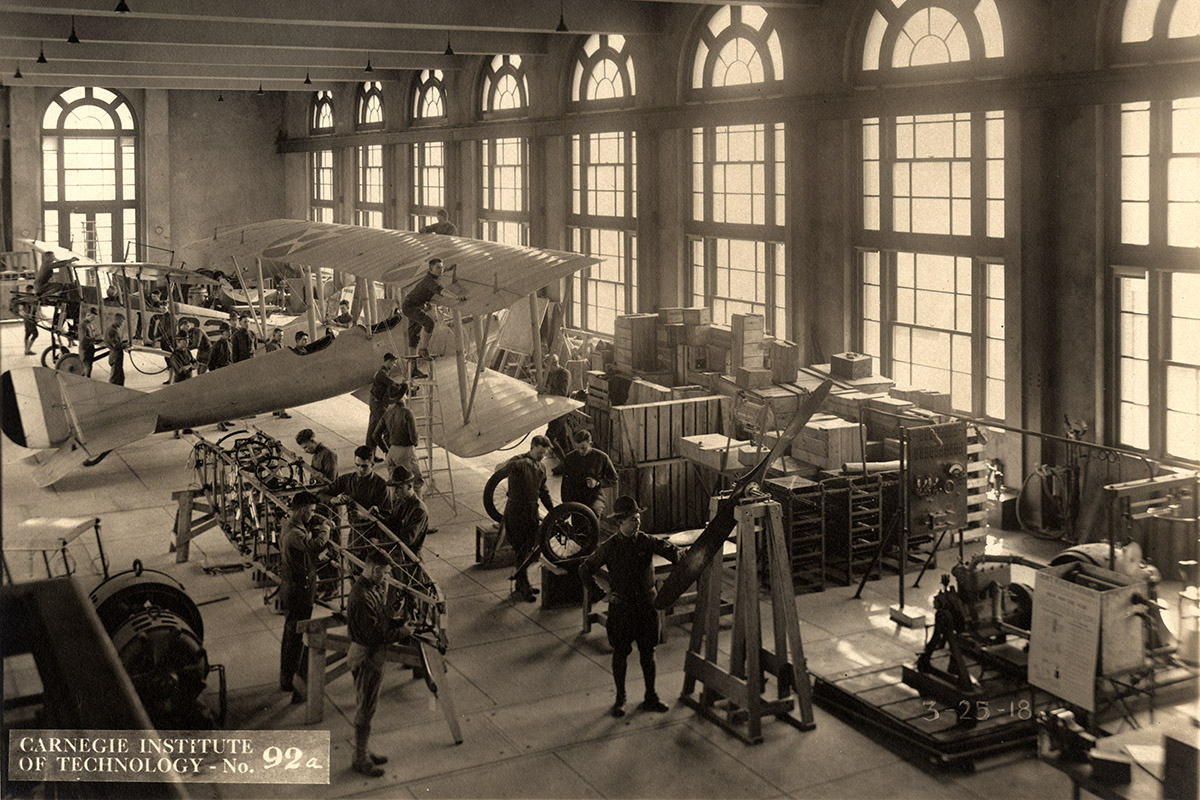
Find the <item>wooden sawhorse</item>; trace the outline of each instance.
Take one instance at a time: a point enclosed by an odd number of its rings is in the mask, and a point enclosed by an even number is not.
[[[303,621],[297,624],[308,648],[308,666],[304,723],[310,724],[322,721],[325,684],[351,671],[345,657],[352,642],[346,633],[332,633],[329,629],[346,624],[333,616]],[[441,708],[456,744],[462,744],[463,738],[448,685],[444,679],[447,669],[441,654],[436,647],[417,637],[413,637],[408,642],[389,645],[386,651],[386,662],[417,668],[423,672],[426,684]]]

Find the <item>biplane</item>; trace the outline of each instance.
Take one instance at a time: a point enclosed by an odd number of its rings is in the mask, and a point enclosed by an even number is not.
[[[101,332],[108,329],[115,313],[124,315],[123,337],[132,343],[132,350],[163,354],[160,340],[167,320],[189,319],[202,331],[210,335],[229,320],[229,311],[236,309],[229,296],[232,287],[220,277],[165,265],[137,262],[101,263],[64,248],[37,241],[27,241],[27,246],[42,262],[32,291],[13,292],[12,305],[25,304],[32,312],[36,325],[50,334],[50,344],[41,352],[41,365],[80,375],[86,371],[78,353],[81,322],[89,309],[96,309]],[[101,360],[107,351],[98,343],[95,357]],[[273,322],[284,325],[291,317]]]
[[[599,260],[583,255],[448,236],[294,220],[274,220],[228,230],[188,247],[186,261],[193,271],[254,263],[257,271],[283,280],[301,275],[311,287],[313,270],[334,269],[357,277],[365,289],[366,324],[317,338],[315,312],[307,315],[314,341],[302,350],[287,347],[148,393],[35,366],[3,372],[3,430],[10,440],[23,447],[52,451],[30,455],[39,485],[46,485],[115,448],[156,433],[203,425],[317,401],[353,391],[367,385],[386,354],[407,352],[406,321],[395,312],[381,319],[388,304],[374,302],[377,284],[386,290],[402,290],[418,281],[434,256],[455,267],[453,299],[446,306],[455,344],[454,353],[429,362],[442,393],[444,440],[434,442],[461,458],[485,454],[581,406],[578,400],[539,394],[533,386],[486,368],[493,315]]]

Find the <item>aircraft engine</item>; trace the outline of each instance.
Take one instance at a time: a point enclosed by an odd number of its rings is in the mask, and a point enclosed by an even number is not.
[[[177,581],[164,572],[143,569],[140,561],[135,561],[132,570],[113,575],[90,592],[90,599],[152,721],[160,729],[197,729],[213,727],[212,714],[198,698],[205,689],[209,663],[203,644],[203,620],[197,607]]]

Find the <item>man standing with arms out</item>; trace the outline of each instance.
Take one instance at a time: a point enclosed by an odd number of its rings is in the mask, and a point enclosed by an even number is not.
[[[100,327],[96,307],[89,307],[84,317],[80,333],[80,353],[84,366],[84,375],[90,378],[92,374],[92,364],[95,358],[96,343],[102,340],[102,333]]]
[[[314,473],[323,477],[326,482],[333,482],[337,477],[337,457],[335,453],[323,444],[315,440],[314,431],[308,427],[298,432],[296,436],[296,442],[306,453],[311,455],[311,466]]]
[[[416,456],[416,447],[420,441],[414,416],[405,404],[408,388],[407,383],[402,383],[393,389],[389,405],[377,424],[373,432],[375,442],[386,451],[385,465],[390,470],[403,464],[414,476],[416,489],[419,495],[423,481]]]
[[[110,374],[109,383],[122,386],[125,384],[124,363],[124,352],[127,348],[127,342],[124,337],[122,328],[125,318],[123,314],[118,313],[114,317],[113,323],[105,333],[105,343],[109,350],[108,362],[110,367]]]
[[[364,509],[382,506],[387,498],[387,488],[385,480],[373,471],[373,454],[370,448],[364,445],[354,449],[354,471],[339,475],[330,485],[319,492],[321,498],[335,504],[343,504],[356,503]],[[349,509],[351,529],[360,536],[371,536],[374,525],[369,519],[360,519],[355,509],[352,505]],[[363,543],[356,541],[351,544],[357,546]]]
[[[356,690],[355,737],[355,752],[351,768],[370,777],[380,777],[385,773],[379,766],[387,763],[387,757],[370,752],[368,746],[371,724],[376,708],[386,656],[386,648],[406,631],[403,623],[393,618],[395,602],[384,579],[394,565],[391,559],[381,551],[373,548],[366,554],[363,573],[355,582],[349,595],[347,610],[348,632],[352,642],[346,655]]]
[[[249,328],[249,316],[244,314],[239,318],[237,328],[233,331],[232,342],[233,362],[245,361],[253,356],[256,343],[256,338],[254,334]]]
[[[429,313],[431,302],[435,296],[445,294],[445,289],[441,281],[444,270],[442,259],[436,257],[429,260],[428,273],[406,293],[402,305],[402,313],[408,320],[408,342],[410,350],[423,358],[429,358],[428,347],[428,339],[434,328],[434,319]],[[427,377],[414,366],[413,377]],[[466,297],[459,294],[456,299],[464,302]]]
[[[279,603],[285,614],[285,625],[282,638],[280,668],[280,688],[285,691],[292,690],[292,703],[302,702],[305,695],[295,687],[294,678],[298,676],[303,683],[307,676],[307,660],[303,658],[302,632],[296,628],[298,624],[311,618],[315,600],[317,557],[328,542],[329,530],[324,524],[314,534],[307,530],[318,498],[309,491],[301,491],[292,498],[290,514],[285,524],[279,543],[281,553]]]
[[[397,466],[392,472],[388,484],[388,496],[384,507],[380,509],[380,515],[385,525],[418,556],[428,533],[428,512],[422,501],[415,493],[413,486],[413,476],[404,466]]]
[[[633,643],[637,642],[645,689],[644,700],[638,707],[641,711],[664,712],[668,710],[658,697],[655,688],[656,666],[653,653],[658,641],[658,616],[653,604],[656,592],[652,569],[653,555],[660,555],[672,562],[678,561],[682,552],[664,539],[652,537],[639,530],[641,509],[632,496],[621,496],[616,501],[611,519],[618,524],[618,532],[600,545],[580,566],[579,573],[585,585],[592,585],[594,575],[601,566],[607,566],[610,584],[607,632],[609,643],[613,647],[612,666],[616,697],[610,713],[615,717],[624,716],[626,665]]]
[[[599,519],[604,516],[605,504],[601,489],[617,485],[618,478],[615,468],[607,454],[593,447],[591,433],[584,430],[574,433],[574,449],[567,453],[563,462],[563,472],[561,495],[563,502],[578,502],[590,507]]]
[[[510,459],[501,469],[507,471],[507,499],[504,511],[504,526],[515,553],[518,567],[515,577],[514,598],[528,602],[534,602],[537,591],[531,587],[527,574],[528,566],[523,566],[536,544],[537,533],[540,521],[537,507],[539,499],[548,511],[554,507],[546,483],[546,473],[541,462],[551,448],[550,442],[544,435],[533,436],[529,452]]]
[[[378,447],[386,451],[388,446],[376,437],[376,430],[383,415],[389,403],[389,399],[396,390],[397,386],[391,377],[398,363],[398,358],[389,352],[384,355],[382,364],[373,377],[369,397],[369,417],[366,435],[365,444],[372,449],[372,456],[375,462],[380,462],[384,460],[374,455],[375,448]]]
[[[448,220],[448,215],[445,209],[439,208],[436,213],[437,222],[420,228],[420,232],[455,236],[458,232],[457,227]]]

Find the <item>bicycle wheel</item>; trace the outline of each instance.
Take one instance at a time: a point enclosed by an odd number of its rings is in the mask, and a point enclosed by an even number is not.
[[[576,561],[591,554],[597,546],[599,534],[599,523],[592,509],[580,503],[566,501],[554,507],[539,526],[539,544],[542,555],[553,564],[561,565]]]
[[[496,522],[502,522],[507,498],[507,486],[506,482],[508,471],[502,468],[496,471],[486,482],[483,494],[484,507],[489,516]],[[504,481],[504,487],[499,486]]]
[[[260,439],[252,436],[237,440],[233,447],[233,458],[241,469],[256,469],[259,463],[274,455],[272,448],[266,443]]]
[[[41,366],[49,368],[55,368],[60,358],[71,353],[68,347],[61,345],[57,342],[53,342],[43,350],[40,357]]]
[[[277,490],[288,488],[294,485],[294,471],[291,463],[280,457],[272,455],[259,461],[255,467],[255,475],[268,489]]]

